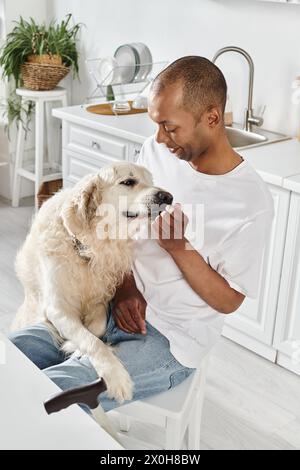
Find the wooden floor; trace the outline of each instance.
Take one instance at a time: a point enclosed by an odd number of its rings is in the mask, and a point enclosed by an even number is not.
[[[264,359],[226,339],[222,338],[212,354],[209,370],[202,426],[202,449],[300,449],[300,377]],[[7,332],[13,315],[22,301],[22,289],[14,275],[14,258],[27,232],[33,212],[32,199],[27,199],[20,208],[11,208],[6,200],[0,200],[0,330]],[[157,447],[161,445],[163,435],[158,429],[133,422],[130,434],[147,441],[149,436],[155,436]]]

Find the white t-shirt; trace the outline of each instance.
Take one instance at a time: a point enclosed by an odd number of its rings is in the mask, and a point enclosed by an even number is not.
[[[186,237],[209,265],[228,281],[230,286],[249,297],[256,297],[258,293],[260,272],[265,243],[268,239],[274,213],[273,199],[266,184],[245,159],[231,171],[223,175],[209,175],[196,171],[186,162],[173,155],[164,144],[158,144],[153,136],[145,141],[137,163],[144,166],[153,173],[154,184],[170,192],[174,196],[173,204],[177,202],[181,203],[183,212],[188,208],[189,222],[185,233]],[[199,367],[202,359],[219,338],[226,315],[218,312],[211,307],[191,288],[173,259],[154,239],[145,239],[141,235],[136,239],[133,272],[137,286],[147,302],[146,317],[148,322],[169,339],[171,352],[180,363],[188,367]],[[191,205],[200,204],[204,209],[204,223],[194,229],[195,221],[189,217],[196,217],[196,211],[190,212]]]

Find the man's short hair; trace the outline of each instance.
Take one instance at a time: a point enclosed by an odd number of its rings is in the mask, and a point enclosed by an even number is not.
[[[182,81],[183,93],[183,106],[190,109],[197,119],[201,116],[202,112],[211,106],[219,106],[224,114],[227,95],[227,85],[224,76],[218,67],[205,57],[195,56],[186,56],[176,60],[158,74],[152,83],[151,90],[155,93],[159,93],[172,84],[178,81]]]

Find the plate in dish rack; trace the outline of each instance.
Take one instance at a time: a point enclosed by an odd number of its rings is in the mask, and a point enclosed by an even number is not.
[[[114,54],[114,57],[120,67],[119,69],[120,81],[125,84],[126,83],[130,83],[134,81],[139,71],[139,56],[138,52],[135,47],[130,44],[125,44],[118,47]]]
[[[136,49],[139,57],[139,59],[138,63],[140,64],[138,74],[137,72],[136,79],[138,81],[142,81],[146,79],[150,73],[152,69],[152,63],[153,61],[151,53],[149,48],[143,43],[133,43],[130,45]]]

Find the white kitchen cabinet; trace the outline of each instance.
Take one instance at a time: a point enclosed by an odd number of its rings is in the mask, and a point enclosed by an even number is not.
[[[274,338],[274,347],[278,350],[277,363],[299,374],[300,376],[300,194],[292,193],[289,216],[282,272],[282,276],[279,295],[277,311],[276,326]]]
[[[87,174],[96,172],[102,167],[106,165],[121,161],[128,161],[135,162],[139,155],[141,144],[137,142],[132,142],[104,132],[96,130],[91,130],[90,128],[70,122],[63,122],[63,151],[62,166],[64,187],[69,187],[73,185]]]
[[[228,316],[224,325],[223,335],[263,356],[274,362],[276,358],[276,350],[273,344],[273,338],[276,316],[277,303],[281,274],[289,207],[290,191],[268,184],[269,188],[273,196],[274,201],[275,215],[273,220],[269,242],[267,244],[261,264],[260,283],[260,288],[259,295],[257,299],[246,298],[237,312]]]
[[[137,160],[139,156],[142,145],[137,143],[130,143],[129,146],[129,161],[135,163]]]
[[[97,172],[101,166],[107,165],[107,161],[101,158],[93,159],[83,153],[83,154],[78,153],[63,149],[63,180],[68,180],[74,184],[78,182],[81,178],[88,174]]]
[[[127,152],[128,146],[125,140],[102,132],[90,130],[91,129],[71,123],[66,126],[65,132],[67,132],[67,136],[65,140],[66,144],[66,150],[72,150],[83,154],[97,161],[98,159],[103,160],[127,160]]]

